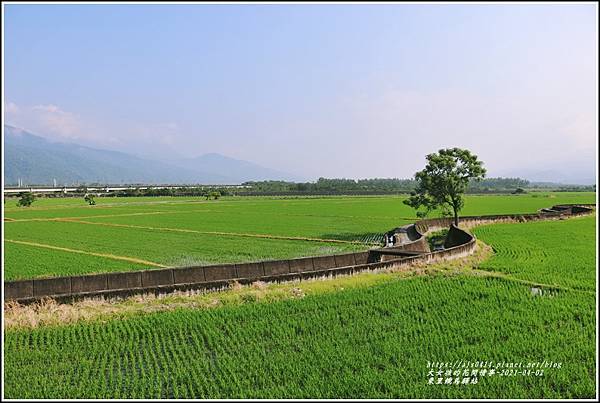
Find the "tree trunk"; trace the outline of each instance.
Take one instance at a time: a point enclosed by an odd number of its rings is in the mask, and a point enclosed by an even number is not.
[[[459,223],[458,218],[458,212],[455,206],[453,206],[454,216],[454,225],[458,227]]]

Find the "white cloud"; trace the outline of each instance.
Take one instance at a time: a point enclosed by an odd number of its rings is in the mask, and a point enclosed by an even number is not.
[[[159,141],[164,144],[171,146],[175,145],[176,143],[176,136],[169,134],[168,134],[159,138]]]
[[[12,102],[6,101],[4,110],[5,123],[22,128],[25,130],[50,139],[56,141],[97,141],[102,138],[96,135],[95,131],[90,129],[79,115],[65,110],[58,106],[53,104],[42,104],[31,106],[18,105]]]
[[[31,108],[32,118],[37,121],[37,124],[43,128],[44,132],[66,139],[81,139],[82,125],[81,119],[77,115],[63,110],[59,107],[55,105],[50,104],[48,105],[36,105]]]
[[[11,102],[6,102],[5,105],[4,110],[6,115],[15,115],[19,113],[19,108],[15,103]]]
[[[595,117],[592,115],[587,115],[583,113],[578,113],[568,118],[563,126],[558,128],[558,133],[562,136],[568,138],[573,147],[577,151],[590,151],[595,150],[594,143],[596,139],[595,135],[597,134],[597,125]]]
[[[32,107],[32,110],[52,113],[61,112],[60,108],[54,105],[37,105]]]
[[[173,130],[177,130],[179,129],[179,125],[177,123],[171,122],[164,125],[166,129]]]
[[[455,146],[471,149],[483,159],[490,172],[506,167],[548,166],[559,157],[564,159],[566,165],[572,166],[580,159],[594,159],[591,150],[595,149],[596,119],[591,107],[586,105],[568,106],[543,93],[529,93],[516,95],[511,90],[492,95],[461,89],[452,89],[429,91],[411,91],[391,89],[344,100],[351,123],[344,135],[349,148],[361,135],[365,141],[362,149],[365,156],[378,155],[377,160],[361,170],[365,171],[373,166],[373,171],[382,170],[393,161],[396,172],[407,173],[422,165],[424,156],[441,148]]]

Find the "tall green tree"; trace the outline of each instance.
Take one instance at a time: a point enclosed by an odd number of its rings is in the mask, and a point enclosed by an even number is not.
[[[458,214],[464,205],[463,195],[468,187],[470,181],[477,181],[485,178],[486,170],[483,166],[483,162],[468,150],[458,148],[440,149],[437,153],[426,155],[427,163],[424,169],[414,174],[417,185],[411,196],[403,202],[417,210],[424,207],[425,211],[418,211],[417,216],[422,217],[427,216],[431,210],[441,209],[444,214],[453,214],[454,224],[458,226]]]
[[[35,195],[31,192],[22,192],[19,194],[20,198],[17,203],[18,208],[19,207],[29,207],[35,200]]]
[[[96,203],[94,197],[94,195],[92,194],[87,193],[86,195],[85,193],[84,200],[90,205],[95,205]]]

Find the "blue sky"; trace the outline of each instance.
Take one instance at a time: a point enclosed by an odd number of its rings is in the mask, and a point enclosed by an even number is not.
[[[408,177],[423,166],[425,154],[449,146],[469,147],[485,161],[491,175],[550,170],[559,165],[594,176],[597,124],[597,6],[593,4],[573,5],[459,5],[455,4],[313,5],[5,5],[4,25],[4,121],[58,141],[69,141],[167,159],[217,152],[311,178],[319,177]]]

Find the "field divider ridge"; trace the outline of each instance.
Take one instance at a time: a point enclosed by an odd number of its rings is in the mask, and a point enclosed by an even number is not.
[[[136,229],[142,229],[160,231],[170,232],[193,233],[205,235],[233,236],[238,237],[245,237],[269,239],[316,242],[329,243],[334,243],[353,244],[364,245],[364,243],[359,241],[352,241],[333,239],[327,239],[307,237],[299,237],[279,235],[242,233],[214,231],[202,231],[190,229],[179,228],[143,226],[137,225],[87,221],[76,219],[54,219],[53,221],[105,226],[114,227],[118,227]]]
[[[131,213],[95,215],[86,216],[64,217],[35,218],[22,219],[6,218],[5,216],[5,220],[9,220],[11,222],[50,222],[68,220],[76,220],[88,218],[123,217],[137,216],[156,215],[171,214],[175,214],[178,212],[168,212],[157,211],[153,212],[145,212]]]
[[[150,266],[163,268],[167,267],[167,266],[154,262],[132,257],[110,254],[95,252],[86,251],[77,249],[68,248],[52,245],[45,244],[34,242],[8,239],[4,239],[5,242],[43,248],[63,251],[73,253],[83,254],[106,258],[116,260],[127,261],[129,262],[142,264]]]

